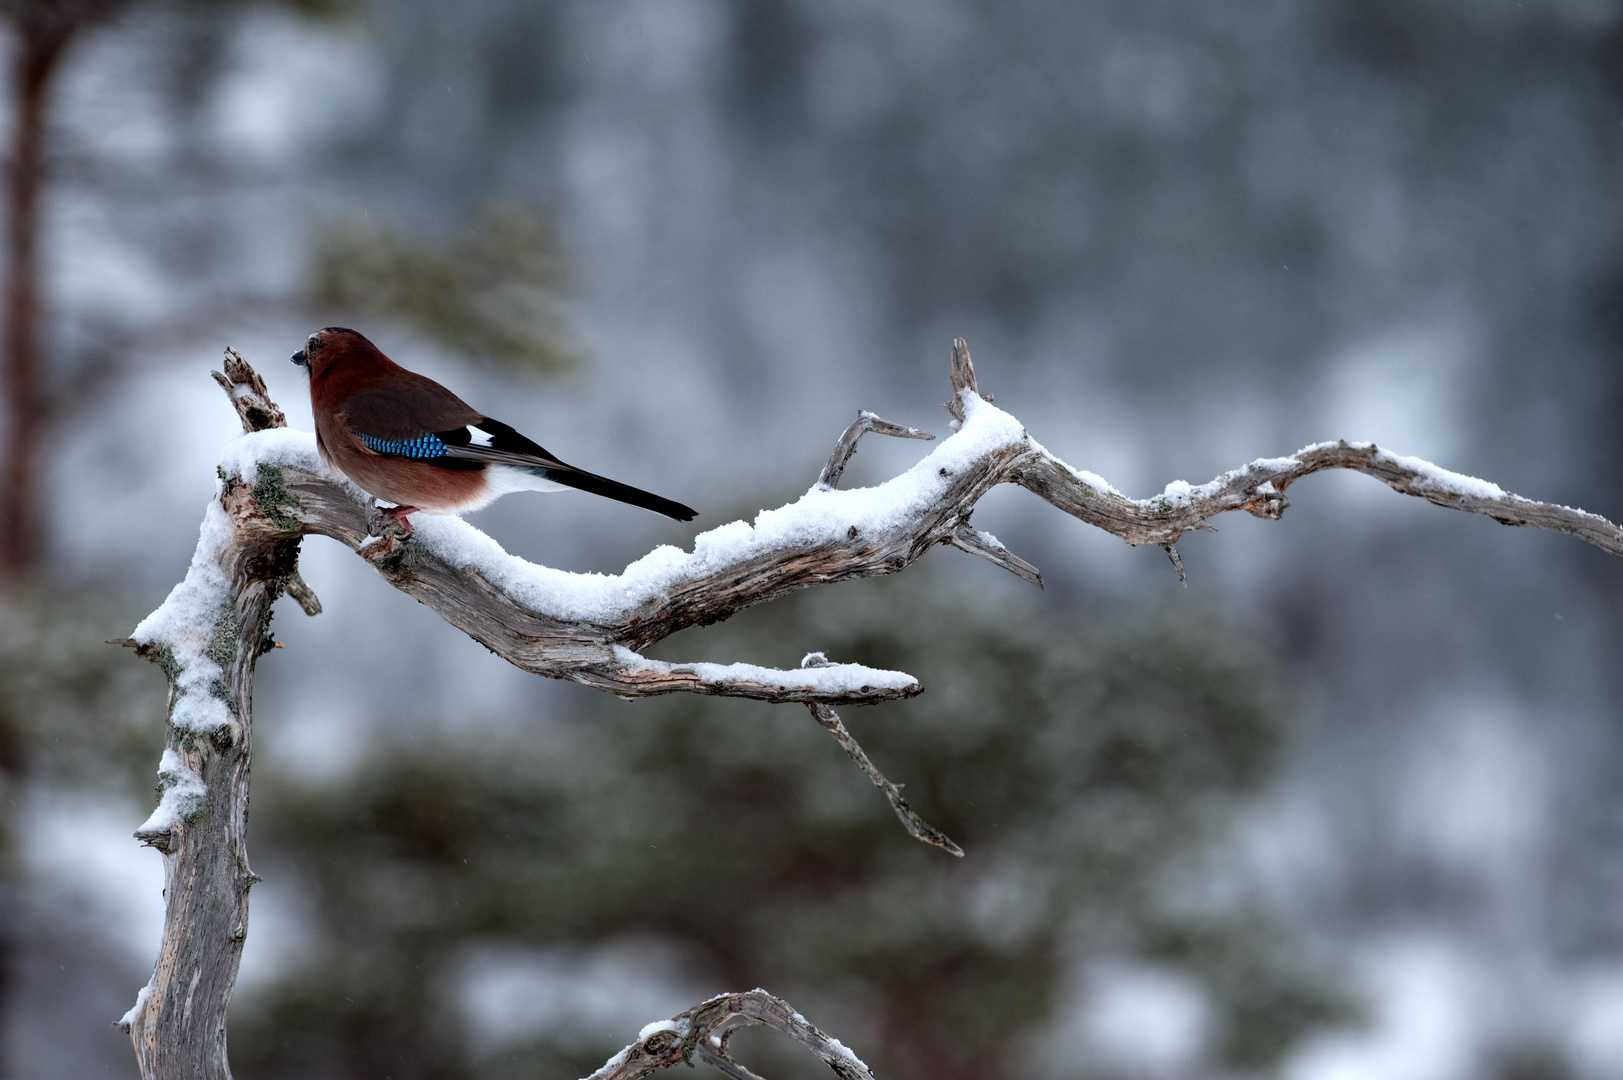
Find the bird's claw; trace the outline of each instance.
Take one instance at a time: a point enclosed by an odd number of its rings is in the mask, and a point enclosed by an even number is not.
[[[382,543],[391,550],[397,541],[402,541],[411,536],[414,530],[408,515],[419,509],[412,506],[381,506],[374,504],[368,531],[370,535],[366,546],[371,547]],[[378,551],[368,551],[368,558],[377,555]]]
[[[415,530],[409,519],[408,515],[418,512],[419,508],[415,506],[403,506],[379,507],[381,514],[399,527],[404,536],[411,536]]]

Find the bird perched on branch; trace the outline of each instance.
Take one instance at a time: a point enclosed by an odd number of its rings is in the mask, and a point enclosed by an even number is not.
[[[356,330],[330,326],[313,334],[291,360],[308,371],[319,453],[324,460],[378,499],[397,504],[382,511],[411,533],[411,513],[456,514],[479,509],[505,493],[528,490],[551,491],[573,488],[645,508],[685,522],[697,514],[690,507],[568,465],[507,425],[478,412],[439,383],[398,366]]]

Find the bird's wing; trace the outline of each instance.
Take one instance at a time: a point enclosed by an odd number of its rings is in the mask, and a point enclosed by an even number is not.
[[[480,463],[521,468],[552,482],[634,505],[683,521],[690,520],[698,513],[685,505],[569,465],[506,424],[483,417],[476,422],[458,429],[433,433],[444,449],[444,455],[433,463],[453,468],[465,463]]]
[[[428,379],[415,376],[354,394],[338,407],[345,421],[362,442],[375,453],[417,460],[439,468],[472,470],[501,465],[521,469],[549,481],[638,506],[684,521],[692,519],[697,513],[690,507],[569,465],[507,425],[479,415],[449,391]]]
[[[411,440],[427,434],[464,427],[484,419],[479,413],[446,388],[425,377],[403,371],[400,375],[354,393],[339,402],[336,410],[355,434],[385,441]]]
[[[506,424],[483,416],[464,427],[434,433],[446,446],[448,456],[457,459],[541,469],[578,471]]]

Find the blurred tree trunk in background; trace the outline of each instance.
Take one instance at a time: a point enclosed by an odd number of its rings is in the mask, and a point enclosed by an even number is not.
[[[4,461],[0,468],[0,576],[10,585],[24,580],[36,567],[40,553],[40,515],[36,485],[42,422],[49,407],[41,388],[39,225],[41,193],[44,181],[48,115],[52,84],[69,45],[83,28],[121,8],[126,0],[12,0],[1,8],[14,26],[11,80],[14,114],[10,153],[10,188],[8,204],[8,276],[5,294],[3,376],[5,410]]]

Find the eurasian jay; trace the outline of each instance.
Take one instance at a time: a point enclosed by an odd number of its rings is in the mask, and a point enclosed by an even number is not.
[[[552,491],[574,488],[642,507],[684,522],[697,515],[690,507],[568,465],[507,425],[484,416],[438,383],[398,366],[355,330],[331,326],[310,335],[304,348],[290,358],[308,372],[318,449],[322,459],[376,498],[397,504],[382,511],[411,534],[410,513],[457,514],[479,509],[505,493],[527,490]]]

